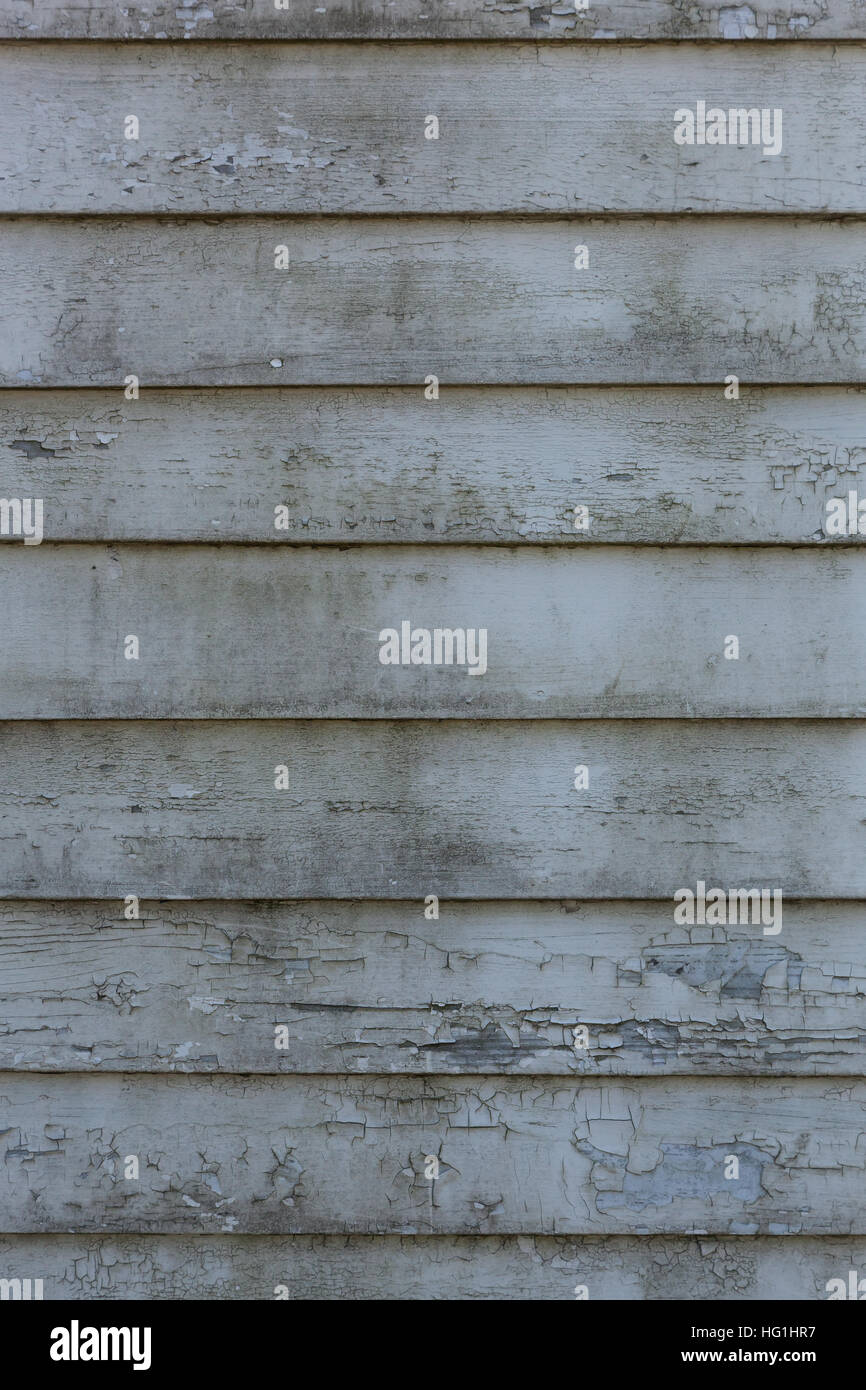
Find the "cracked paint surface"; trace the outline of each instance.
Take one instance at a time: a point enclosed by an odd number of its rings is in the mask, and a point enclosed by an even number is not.
[[[866,1045],[866,958],[860,905],[787,903],[783,938],[771,941],[753,928],[677,928],[664,904],[447,904],[439,922],[425,921],[416,903],[198,904],[186,906],[142,902],[140,920],[129,924],[108,904],[0,904],[0,1067],[72,1070],[415,1073],[636,1074],[788,1074],[860,1074]],[[589,1048],[576,1052],[572,1030],[581,1023],[590,1029]],[[279,1053],[272,1044],[277,1023],[287,1026],[291,1046]],[[34,952],[46,962],[37,999],[32,988]]]
[[[864,38],[863,11],[853,0],[789,0],[779,3],[711,6],[687,0],[629,0],[619,4],[594,2],[584,14],[566,0],[414,0],[384,5],[378,0],[295,0],[289,10],[275,14],[272,5],[259,0],[146,0],[123,8],[94,0],[85,7],[70,7],[67,0],[44,0],[35,8],[31,0],[4,0],[0,12],[0,37],[124,38],[151,41],[233,38],[395,38],[563,40],[568,38],[597,40],[723,38],[731,41],[797,38]]]
[[[0,1217],[34,1233],[66,1228],[172,1233],[267,1232],[582,1234],[587,1233],[841,1234],[858,1230],[862,1215],[866,1087],[858,1080],[635,1080],[625,1085],[551,1078],[139,1077],[44,1078],[38,1095],[28,1077],[5,1074],[0,1081],[1,1161]],[[141,1156],[138,1182],[123,1179],[121,1161],[131,1153]],[[429,1154],[440,1156],[440,1176],[431,1182],[420,1176]],[[740,1178],[725,1181],[723,1165],[729,1154],[740,1159]]]

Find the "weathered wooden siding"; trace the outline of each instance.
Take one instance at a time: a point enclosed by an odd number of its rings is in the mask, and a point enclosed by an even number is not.
[[[0,873],[7,896],[60,897],[414,897],[645,897],[666,899],[701,880],[722,888],[776,887],[793,897],[866,897],[866,728],[862,720],[538,721],[61,721],[0,723]],[[589,789],[574,790],[576,765],[589,768]],[[274,789],[277,768],[288,768],[289,789]]]
[[[619,5],[487,0],[318,0],[115,4],[0,0],[0,229],[5,256],[0,332],[0,497],[44,500],[44,543],[3,534],[0,716],[0,1278],[44,1278],[47,1298],[434,1298],[631,1299],[826,1298],[828,1280],[864,1266],[866,747],[862,536],[827,537],[826,502],[859,491],[866,459],[863,127],[866,19],[855,0],[703,7],[656,0]],[[696,101],[784,109],[784,151],[674,145],[673,111]],[[488,629],[488,672],[381,666],[377,635],[402,622]],[[672,893],[697,886],[782,891],[780,925],[675,923]]]
[[[210,221],[166,217],[55,219],[0,219],[7,274],[0,320],[0,386],[116,386],[120,402],[127,374],[139,376],[141,385],[419,384],[431,373],[445,383],[716,383],[721,411],[725,376],[770,383],[866,382],[866,223],[859,220],[738,219],[462,218],[251,218]],[[576,244],[590,248],[589,268],[574,269]],[[274,249],[289,248],[290,268],[274,269]]]
[[[864,1219],[866,1083],[850,1079],[635,1079],[608,1083],[594,1079],[490,1077],[127,1075],[31,1076],[7,1072],[0,1077],[4,1120],[0,1218],[6,1231],[153,1232],[542,1234],[707,1232],[711,1234],[860,1234]],[[433,1182],[423,1175],[426,1156],[438,1156],[441,1176]],[[727,1181],[723,1166],[729,1153],[739,1158],[739,1178]],[[139,1179],[123,1177],[123,1161],[138,1156]]]
[[[847,633],[866,630],[866,551],[750,550],[589,547],[579,554],[553,549],[355,547],[351,550],[157,546],[43,546],[35,563],[31,546],[0,548],[0,586],[8,604],[0,719],[358,717],[510,719],[627,717],[862,716],[866,713],[866,644],[849,645]],[[474,628],[476,636],[451,652],[452,666],[412,664],[407,641],[404,664],[383,664],[388,633],[399,636],[404,621],[408,632]],[[724,658],[727,635],[739,639],[738,660]],[[825,660],[839,642],[846,644],[845,661]],[[139,637],[138,658],[125,656],[129,635]],[[803,594],[795,610],[787,595]]]
[[[288,9],[276,11],[273,0],[192,0],[179,6],[175,0],[144,0],[121,7],[103,0],[41,0],[37,7],[28,0],[1,0],[0,35],[21,38],[209,39],[214,38],[323,39],[333,38],[558,40],[593,41],[711,39],[866,39],[866,17],[856,0],[755,0],[749,5],[683,5],[676,0],[627,0],[623,3],[592,3],[583,14],[568,0],[387,0],[293,0]]]
[[[861,134],[866,118],[866,46],[825,45],[670,48],[563,46],[547,50],[541,63],[532,45],[223,45],[202,47],[0,46],[0,212],[259,212],[263,213],[662,212],[866,212],[866,172]],[[782,109],[781,149],[768,157],[760,146],[677,146],[674,113],[692,91],[728,108]],[[126,113],[137,114],[141,127],[136,141],[123,138]],[[438,140],[424,138],[429,113],[440,121]],[[832,89],[832,119],[828,119],[827,87]]]
[[[720,388],[442,387],[438,401],[425,401],[423,388],[146,390],[133,402],[115,390],[0,391],[0,468],[6,496],[44,498],[45,534],[49,540],[246,541],[273,543],[451,542],[585,545],[594,541],[662,544],[715,543],[863,544],[863,537],[826,537],[826,500],[857,490],[866,497],[866,394],[861,387],[764,388],[743,386],[737,402],[720,401]],[[589,507],[588,531],[575,530],[574,505]],[[287,506],[286,530],[274,529],[277,505]]]
[[[866,1054],[866,937],[861,902],[785,902],[781,932],[765,936],[760,925],[677,927],[670,904],[658,902],[442,902],[439,920],[425,919],[422,902],[141,902],[139,919],[126,920],[122,902],[0,902],[0,1070],[273,1073],[513,1073],[523,1075],[863,1075]],[[588,1026],[589,1047],[576,1053],[573,1029]],[[274,1047],[278,1024],[289,1028],[288,1047]]]
[[[774,1299],[784,1302],[826,1298],[826,1282],[866,1266],[866,1241],[842,1236],[731,1237],[516,1236],[202,1235],[136,1235],[36,1235],[0,1237],[0,1267],[16,1269],[19,1278],[44,1279],[44,1298],[214,1300],[310,1299],[331,1300],[495,1300],[574,1301],[576,1286],[585,1284],[593,1300],[712,1300]]]

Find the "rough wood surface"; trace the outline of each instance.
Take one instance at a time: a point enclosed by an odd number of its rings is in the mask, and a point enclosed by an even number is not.
[[[60,1235],[0,1236],[0,1277],[43,1279],[44,1300],[281,1300],[497,1300],[574,1301],[576,1287],[585,1284],[590,1300],[704,1300],[717,1302],[759,1299],[810,1301],[827,1299],[827,1281],[866,1267],[866,1242],[855,1237],[806,1237],[456,1236],[162,1236],[131,1234],[105,1237]]]
[[[578,555],[556,548],[392,547],[319,548],[42,545],[37,561],[22,543],[0,547],[0,587],[6,603],[0,718],[544,718],[852,717],[866,715],[866,646],[845,642],[844,660],[830,654],[843,633],[866,629],[866,550],[626,548],[591,546]],[[464,664],[435,664],[435,630],[474,632],[465,649],[440,652]],[[382,664],[388,641],[381,634],[395,634],[407,664]],[[410,664],[410,636],[418,633],[419,657],[427,633],[429,664]],[[738,639],[739,659],[725,659],[728,637]],[[139,638],[138,659],[126,657],[130,636]]]
[[[418,898],[669,897],[700,880],[725,890],[758,887],[804,897],[866,897],[866,728],[862,721],[360,721],[198,721],[17,722],[0,725],[0,881],[4,897],[271,897]],[[575,766],[588,766],[591,786],[578,792],[573,786]],[[289,768],[289,790],[275,790],[274,767]]]
[[[491,213],[495,212],[865,212],[866,171],[860,134],[866,121],[866,45],[668,47],[558,45],[539,54],[534,45],[348,44],[145,46],[0,44],[0,212]],[[675,111],[699,99],[724,110],[758,108],[781,111],[781,150],[767,156],[760,145],[680,146],[674,141]],[[124,120],[131,112],[141,123],[137,140],[124,138]],[[430,114],[440,121],[438,140],[424,138]]]
[[[765,937],[760,925],[676,926],[670,905],[649,903],[441,902],[439,920],[425,920],[423,902],[313,902],[292,903],[141,903],[139,920],[126,920],[122,903],[0,903],[0,1069],[154,1071],[560,1074],[862,1075],[866,1058],[866,936],[862,903],[785,903],[781,933]],[[575,1052],[574,1027],[589,1027],[589,1048]],[[274,1047],[278,1024],[289,1029],[288,1048]]]
[[[715,383],[723,410],[723,379],[733,373],[744,382],[856,382],[866,380],[866,222],[760,218],[602,219],[405,218],[263,219],[42,219],[0,221],[6,268],[0,339],[0,386],[114,385],[120,392],[128,374],[151,385],[417,384],[432,374],[445,383]],[[274,270],[274,247],[289,246],[290,269]],[[589,247],[590,267],[575,270],[574,246]]]
[[[627,0],[623,3],[592,3],[583,14],[568,0],[398,0],[293,0],[288,9],[277,11],[272,0],[191,0],[178,6],[177,0],[144,0],[123,6],[98,0],[0,0],[0,36],[19,38],[125,38],[130,39],[295,38],[482,39],[608,41],[631,39],[866,39],[866,20],[857,0],[758,0],[748,5],[683,5],[676,0]]]
[[[637,1079],[627,1084],[565,1078],[77,1075],[40,1077],[0,1075],[4,1128],[0,1136],[0,1229],[6,1232],[298,1233],[601,1234],[864,1234],[866,1083],[857,1080]],[[139,1179],[123,1177],[128,1156],[139,1157]],[[424,1177],[427,1156],[439,1158],[439,1178]],[[739,1177],[724,1177],[729,1155],[739,1159]]]
[[[865,1266],[866,756],[863,550],[824,535],[825,502],[861,484],[866,328],[863,128],[866,18],[855,0],[684,9],[676,0],[574,5],[516,0],[291,0],[193,0],[183,4],[0,0],[0,228],[5,248],[0,347],[0,494],[45,499],[45,544],[0,546],[4,625],[0,749],[0,1279],[43,1278],[48,1297],[569,1299],[585,1283],[592,1298],[824,1299],[828,1280]],[[380,665],[378,631],[410,624],[488,630],[487,673]],[[674,110],[696,103],[783,110],[783,150],[675,145]],[[673,893],[696,886],[783,892],[782,927],[676,924]],[[574,507],[590,508],[588,533],[573,530]],[[723,660],[727,635],[739,636],[740,661]]]
[[[138,401],[125,401],[121,391],[0,391],[0,472],[5,497],[43,497],[48,537],[53,540],[243,540],[282,545],[301,542],[495,542],[585,545],[589,542],[862,544],[863,538],[826,538],[826,499],[854,490],[866,498],[866,394],[861,387],[745,388],[734,402],[715,388],[442,388],[438,401],[425,401],[422,387],[350,390],[289,388],[175,391],[145,390]],[[575,531],[573,506],[590,508],[589,531]],[[289,507],[287,530],[274,529],[276,505]]]

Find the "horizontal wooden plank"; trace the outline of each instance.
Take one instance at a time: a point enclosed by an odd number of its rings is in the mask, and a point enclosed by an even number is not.
[[[283,213],[806,212],[866,212],[866,169],[859,133],[866,122],[866,46],[800,45],[777,51],[768,46],[555,46],[539,62],[536,47],[510,44],[259,44],[195,46],[89,45],[0,45],[0,213],[209,212]],[[702,99],[708,109],[775,112],[760,141],[718,145],[676,144],[677,113]],[[124,138],[128,113],[140,121],[136,139]],[[439,121],[437,139],[429,139],[431,114]]]
[[[556,1078],[161,1076],[1,1076],[3,1184],[0,1188],[0,1229],[10,1232],[325,1233],[578,1234],[864,1234],[866,1083],[857,1080],[645,1079],[622,1083]],[[139,1158],[139,1179],[123,1178],[125,1159]],[[438,1179],[423,1176],[429,1155],[439,1161]],[[724,1177],[729,1155],[739,1159],[739,1177]]]
[[[293,548],[281,553],[272,547],[44,545],[38,551],[21,543],[0,548],[0,587],[6,603],[0,718],[555,718],[862,717],[866,712],[866,647],[844,641],[844,657],[825,659],[837,635],[866,628],[866,550],[756,549],[587,548],[578,556],[562,550],[438,547]]]
[[[134,6],[118,6],[105,0],[41,0],[37,7],[28,0],[0,0],[0,37],[165,39],[260,38],[421,38],[610,41],[632,38],[667,39],[863,39],[866,35],[863,11],[855,0],[753,0],[749,6],[683,6],[675,0],[630,0],[626,4],[593,0],[584,13],[570,0],[401,0],[295,0],[285,9],[277,11],[272,0],[188,0],[180,6],[173,0],[141,0]]]
[[[294,903],[141,903],[139,920],[125,920],[122,902],[0,903],[0,1069],[56,1071],[319,1073],[464,1073],[545,1075],[863,1075],[866,1055],[866,938],[863,903],[784,903],[781,932],[766,937],[760,925],[676,926],[671,905],[651,903],[441,902],[439,920],[427,920],[422,902],[308,902]],[[587,1050],[575,1051],[575,1027],[588,1028]],[[275,1045],[276,1027],[286,1027],[285,1047]]]
[[[866,728],[861,721],[531,721],[488,724],[468,721],[8,722],[0,727],[0,884],[5,897],[420,898],[670,897],[702,880],[723,890],[757,887],[803,897],[866,897]],[[589,789],[574,790],[576,766],[589,768]],[[275,768],[288,768],[289,789],[275,790]]]
[[[866,1267],[866,1243],[856,1237],[788,1237],[473,1236],[168,1236],[129,1234],[106,1236],[37,1235],[0,1236],[0,1277],[42,1280],[44,1300],[265,1300],[286,1298],[324,1300],[518,1300],[574,1302],[576,1286],[585,1284],[589,1300],[703,1300],[717,1302],[765,1299],[807,1301],[828,1299],[828,1282]]]
[[[137,401],[126,401],[121,391],[0,391],[0,474],[4,496],[43,498],[46,534],[51,540],[246,540],[260,543],[473,542],[800,543],[861,544],[863,537],[826,537],[827,499],[866,492],[866,394],[861,387],[744,388],[737,402],[723,400],[718,388],[448,388],[427,402],[421,387],[346,390],[290,388],[179,391],[145,390]],[[588,531],[575,530],[574,505],[589,507]],[[287,507],[286,529],[275,529],[275,506]]]
[[[6,270],[0,353],[0,386],[121,385],[132,374],[144,385],[422,384],[429,375],[457,383],[717,383],[720,410],[737,408],[722,397],[727,374],[752,382],[854,382],[866,380],[866,222],[783,219],[446,219],[232,219],[210,223],[180,219],[14,219],[1,223]],[[289,247],[290,269],[274,270],[274,247]],[[589,247],[589,268],[575,269],[574,246]]]

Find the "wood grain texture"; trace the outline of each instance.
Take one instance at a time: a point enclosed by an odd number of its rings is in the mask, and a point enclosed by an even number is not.
[[[0,548],[0,587],[6,602],[0,718],[557,718],[862,717],[866,712],[866,647],[849,636],[866,628],[866,552],[860,550],[616,548],[593,546],[573,555],[559,548],[510,550],[467,547],[292,548],[280,553],[272,547],[42,545],[39,551],[20,543]],[[464,650],[442,648],[438,665],[431,633],[471,630]],[[384,634],[402,635],[404,664],[383,664]],[[428,664],[410,664],[410,635],[427,633]],[[739,659],[725,659],[726,642],[732,634],[739,641]],[[139,659],[126,659],[130,635],[139,638]]]
[[[578,13],[570,0],[398,0],[323,0],[293,0],[288,10],[276,11],[273,0],[192,0],[179,6],[174,0],[141,0],[135,5],[118,6],[105,0],[41,0],[37,7],[27,0],[0,0],[0,36],[18,38],[119,38],[153,40],[169,38],[192,40],[219,38],[400,38],[616,41],[632,38],[666,39],[866,39],[866,25],[861,7],[853,0],[758,0],[749,5],[682,5],[673,0],[628,0],[624,3],[592,3],[585,13]]]
[[[866,45],[607,47],[563,45],[538,53],[534,45],[371,44],[88,45],[0,45],[0,212],[466,213],[639,212],[866,212],[866,174],[860,134],[866,120]],[[760,145],[680,146],[674,142],[675,111],[701,98],[709,107],[780,110],[781,151],[767,156]],[[139,117],[139,138],[123,137],[127,112]],[[429,113],[440,121],[438,140],[424,138]]]
[[[8,723],[0,726],[0,879],[5,897],[265,897],[424,898],[648,897],[665,899],[700,880],[724,889],[759,887],[805,897],[865,897],[866,729],[860,721],[537,721],[486,724],[467,721],[262,721]],[[590,789],[574,791],[573,769],[580,763],[590,768]],[[289,767],[290,790],[274,790],[274,768]]]
[[[866,766],[861,549],[825,543],[824,503],[860,485],[865,326],[863,128],[866,21],[850,0],[777,9],[539,4],[499,0],[297,1],[281,13],[267,0],[125,6],[0,3],[0,223],[6,252],[0,352],[0,492],[46,498],[47,545],[0,547],[4,619],[0,730],[0,1232],[0,1277],[46,1277],[53,1297],[382,1298],[569,1298],[585,1282],[592,1298],[825,1298],[827,1280],[864,1265]],[[784,108],[784,153],[674,145],[673,111],[695,101]],[[486,627],[488,674],[381,667],[376,634],[406,618],[415,626]],[[671,894],[694,883],[784,892],[784,926],[678,927]],[[589,535],[572,531],[574,505],[590,506]],[[122,139],[126,113],[140,115],[141,140]],[[141,660],[123,661],[124,635],[141,638]],[[729,372],[744,383],[739,403],[721,395]],[[141,921],[123,918],[125,895],[142,897]],[[739,663],[721,659],[730,632],[742,643]],[[438,142],[422,138],[429,112],[443,123]],[[142,399],[123,400],[128,374],[141,378]],[[440,401],[422,398],[430,372],[442,381]],[[670,43],[732,38],[819,43]]]
[[[223,540],[271,543],[461,542],[586,544],[590,542],[862,544],[863,538],[828,538],[823,530],[827,499],[856,490],[866,498],[866,395],[862,388],[743,388],[738,401],[725,401],[719,388],[465,388],[448,386],[436,401],[425,401],[422,388],[275,388],[187,391],[144,390],[138,401],[126,401],[120,391],[0,391],[0,470],[4,496],[44,498],[47,533],[52,540]],[[580,503],[590,508],[589,532],[575,532],[573,506]],[[276,505],[289,507],[287,530],[274,529]]]
[[[669,903],[441,902],[439,920],[425,919],[423,902],[311,902],[294,903],[141,903],[139,920],[125,920],[122,902],[0,903],[0,1070],[68,1071],[584,1075],[863,1075],[866,1052],[866,940],[863,903],[785,903],[781,933],[764,937],[760,926],[677,927]],[[589,1027],[589,1049],[576,1053],[573,1029]],[[275,1048],[275,1027],[288,1027],[288,1048]]]
[[[827,1281],[866,1267],[866,1242],[855,1237],[798,1237],[464,1236],[158,1236],[133,1233],[114,1236],[26,1235],[0,1237],[0,1276],[43,1280],[44,1300],[265,1300],[280,1298],[315,1300],[518,1300],[574,1302],[576,1285],[586,1284],[591,1300],[811,1301],[827,1299]]]
[[[552,219],[233,219],[211,223],[178,219],[54,219],[49,217],[1,222],[7,273],[0,337],[0,386],[121,385],[129,373],[144,385],[421,384],[430,373],[447,383],[715,383],[720,389],[729,372],[750,382],[857,382],[866,379],[866,223],[728,218],[654,220]],[[589,246],[590,268],[574,270],[574,245]],[[291,268],[274,270],[276,245],[290,247]]]
[[[866,1117],[866,1085],[863,1081],[646,1078],[625,1084],[563,1078],[59,1075],[41,1077],[0,1075],[1,1133],[0,1230],[11,1232],[300,1233],[589,1234],[593,1233],[863,1235],[865,1222],[863,1133]],[[139,1157],[139,1179],[124,1179],[122,1163],[129,1154]],[[424,1178],[425,1158],[439,1157],[439,1179]],[[726,1155],[739,1158],[739,1178],[724,1178]]]

